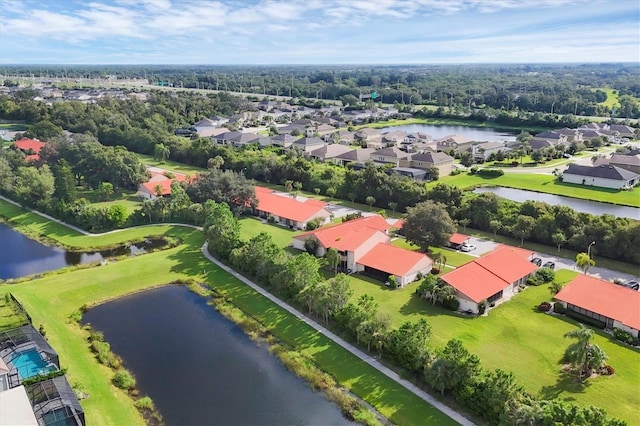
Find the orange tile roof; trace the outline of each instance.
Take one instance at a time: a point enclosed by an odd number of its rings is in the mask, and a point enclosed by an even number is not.
[[[157,188],[160,187],[162,196],[169,195],[171,194],[171,183],[174,181],[170,179],[166,179],[164,180],[154,181],[150,181],[142,184],[143,187],[150,191],[153,195],[157,196],[158,194]]]
[[[433,262],[429,257],[421,253],[393,246],[389,244],[382,243],[378,243],[369,251],[356,262],[358,263],[391,274],[399,276],[404,276],[410,272],[422,261],[426,259],[431,265]]]
[[[472,301],[478,303],[507,287],[510,284],[475,262],[470,262],[442,276],[441,278]]]
[[[534,254],[535,252],[519,247],[511,246],[503,244],[498,244],[494,250],[495,251],[499,250],[500,249],[506,249],[510,251],[523,259],[527,260],[529,261]]]
[[[302,202],[290,197],[278,195],[276,195],[272,189],[256,186],[255,191],[258,202],[257,209],[273,215],[299,222],[305,222],[313,218],[324,210],[328,216],[329,212],[325,210],[326,204],[313,199],[308,199]]]
[[[488,298],[502,289],[535,271],[538,267],[526,259],[533,253],[519,248],[501,245],[493,251],[442,276],[445,281],[475,302]]]
[[[463,234],[457,233],[453,233],[448,241],[452,244],[461,244],[468,240],[469,236]]]
[[[35,161],[39,160],[39,154],[41,150],[46,144],[44,142],[37,140],[24,138],[14,142],[15,146],[22,151],[27,151],[31,150],[36,154],[27,155],[25,159],[27,161]]]
[[[616,320],[636,330],[640,330],[640,292],[596,278],[587,275],[581,274],[564,287],[555,297],[556,299]]]
[[[386,232],[390,226],[382,216],[378,215],[371,215],[373,216],[364,217],[333,225],[326,226],[312,231],[306,232],[295,237],[305,239],[313,234],[325,248],[333,248],[343,251],[353,251],[378,232]]]

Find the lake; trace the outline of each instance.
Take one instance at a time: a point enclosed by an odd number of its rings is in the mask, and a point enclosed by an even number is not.
[[[446,125],[412,124],[395,126],[378,129],[383,132],[392,131],[421,132],[430,135],[435,139],[455,134],[465,137],[474,141],[514,141],[518,133],[514,132],[499,130],[492,128],[484,128],[464,126]]]
[[[161,240],[149,240],[136,245],[124,246],[112,249],[90,252],[83,252],[67,251],[58,247],[51,247],[31,239],[16,231],[7,225],[0,223],[0,279],[5,280],[53,270],[68,266],[87,263],[97,262],[107,258],[125,255],[134,255],[143,253],[148,250],[162,246],[166,243]]]
[[[596,215],[601,215],[607,213],[617,217],[627,218],[640,220],[640,208],[631,207],[574,198],[518,189],[499,187],[482,187],[474,190],[475,193],[491,192],[503,198],[519,202],[524,202],[530,200],[541,201],[551,205],[564,205],[578,212],[590,213]]]
[[[212,424],[235,425],[337,425],[350,424],[341,414],[336,405],[308,387],[304,381],[287,370],[280,361],[263,347],[250,340],[240,328],[206,304],[206,300],[182,286],[167,286],[123,298],[92,308],[84,314],[83,322],[103,332],[113,351],[122,357],[127,368],[136,376],[139,390],[151,397],[167,425],[208,425]]]

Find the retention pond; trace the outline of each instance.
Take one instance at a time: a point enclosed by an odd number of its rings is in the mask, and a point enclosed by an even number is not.
[[[167,286],[130,296],[95,307],[84,314],[83,322],[92,324],[93,329],[102,331],[112,350],[123,358],[126,367],[136,376],[139,389],[153,399],[167,425],[294,425],[335,425],[350,424],[342,416],[337,406],[309,388],[303,381],[285,368],[279,360],[264,348],[249,339],[243,331],[208,305],[204,299],[181,286]]]

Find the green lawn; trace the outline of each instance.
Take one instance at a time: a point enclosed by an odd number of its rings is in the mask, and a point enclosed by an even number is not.
[[[142,235],[163,234],[181,238],[184,243],[174,248],[145,255],[94,268],[73,270],[63,274],[52,273],[40,279],[11,286],[0,286],[0,297],[10,290],[32,315],[36,327],[43,323],[50,342],[59,353],[62,365],[69,369],[68,377],[71,383],[78,383],[91,397],[82,402],[89,424],[143,424],[142,419],[124,393],[114,388],[109,381],[113,372],[98,364],[91,354],[85,341],[86,332],[68,321],[69,315],[85,303],[89,305],[189,277],[202,279],[244,311],[271,329],[274,335],[312,358],[321,368],[334,376],[342,384],[373,405],[395,424],[453,424],[447,417],[365,363],[360,361],[303,322],[296,319],[228,274],[215,267],[201,255],[202,233],[189,228],[170,226],[155,226],[128,230],[99,237],[82,236],[59,225],[50,223],[35,215],[0,201],[0,215],[7,217],[21,229],[34,235],[44,234],[66,245],[84,248],[134,239]],[[248,236],[257,229],[252,222],[243,221],[244,235]],[[248,222],[253,231],[245,229]]]
[[[290,245],[292,241],[292,237],[302,232],[300,231],[294,231],[279,225],[263,223],[260,219],[253,217],[245,217],[240,219],[241,227],[241,238],[246,241],[257,235],[261,232],[266,232],[271,235],[275,243],[284,248]]]
[[[465,173],[454,176],[447,176],[427,185],[431,187],[438,183],[444,183],[462,188],[467,188],[476,185],[486,185],[507,187],[566,196],[583,199],[637,207],[640,207],[640,193],[637,187],[630,191],[620,191],[611,189],[591,187],[585,187],[581,185],[558,182],[553,176],[544,174],[506,173],[502,176],[495,178],[486,178]]]
[[[108,207],[112,205],[121,205],[125,207],[129,215],[141,207],[143,199],[137,195],[137,191],[127,190],[118,190],[106,200],[100,200],[94,191],[86,189],[80,189],[78,192],[78,197],[86,198],[95,208]]]
[[[141,154],[137,154],[143,164],[160,168],[174,172],[179,173],[185,174],[191,176],[201,172],[205,171],[205,169],[169,160],[165,161],[164,163],[160,163],[150,155]]]
[[[592,404],[604,408],[612,415],[625,420],[631,424],[640,424],[640,412],[636,409],[640,404],[640,376],[638,368],[640,364],[640,355],[637,351],[624,347],[600,331],[594,341],[601,346],[609,356],[609,362],[616,370],[616,376],[592,378],[584,387],[576,385],[573,378],[564,374],[558,361],[570,342],[562,336],[577,324],[563,316],[553,316],[536,312],[535,308],[540,302],[550,300],[548,286],[530,287],[507,302],[492,309],[486,317],[473,318],[459,315],[429,304],[419,299],[414,293],[419,284],[413,283],[402,289],[393,290],[372,279],[358,275],[351,275],[351,284],[354,291],[354,299],[365,293],[373,296],[380,306],[380,311],[390,315],[395,327],[405,321],[426,318],[433,327],[433,345],[442,348],[451,337],[461,339],[469,350],[479,356],[484,367],[488,369],[501,368],[514,373],[518,381],[530,392],[542,398],[557,398],[582,404]],[[558,272],[558,281],[567,282],[577,274],[570,271]]]
[[[446,258],[446,264],[451,265],[457,267],[469,262],[476,258],[475,257],[461,252],[452,250],[445,248],[441,248],[431,247],[429,251],[436,253],[442,253]],[[397,247],[404,248],[410,250],[417,250],[418,247],[408,242],[403,238],[396,238],[392,240],[391,244]]]
[[[620,106],[618,99],[618,91],[611,88],[605,87],[598,88],[598,90],[604,91],[607,95],[607,99],[603,102],[599,103],[599,105],[605,105],[608,109],[619,108]]]

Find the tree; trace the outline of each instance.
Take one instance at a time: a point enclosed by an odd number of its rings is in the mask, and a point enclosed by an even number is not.
[[[328,187],[325,192],[326,194],[327,195],[333,200],[337,192],[337,191],[335,187]]]
[[[494,219],[496,220],[491,220],[489,223],[489,227],[492,231],[494,233],[494,237],[496,236],[498,231],[502,228],[502,223],[500,220]]]
[[[224,259],[228,259],[233,249],[239,247],[241,243],[240,234],[240,225],[237,218],[233,214],[227,203],[214,203],[208,207],[211,213],[208,217],[204,230],[211,251]]]
[[[281,270],[273,278],[276,289],[287,298],[292,298],[298,295],[305,287],[322,281],[322,277],[319,272],[320,265],[317,258],[305,252],[288,259],[286,264],[282,266]]]
[[[466,233],[466,228],[471,222],[472,221],[468,218],[463,218],[459,220],[458,219],[458,223],[463,226],[464,233],[465,231]]]
[[[551,236],[552,241],[557,247],[558,248],[558,252],[560,252],[561,246],[567,242],[567,239],[565,235],[562,231],[558,231]]]
[[[305,241],[304,245],[306,252],[310,254],[315,256],[318,248],[319,246],[319,242],[316,237],[312,235],[308,238]]]
[[[521,238],[521,247],[524,243],[524,239],[528,237],[531,233],[535,224],[535,219],[529,216],[523,215],[519,215],[515,224],[513,227],[513,232],[514,236]]]
[[[429,170],[429,180],[431,181],[435,181],[439,179],[439,177],[440,171],[438,167],[431,167]]]
[[[388,207],[395,213],[395,212],[398,207],[398,203],[392,201],[388,203]]]
[[[161,143],[154,145],[154,159],[160,163],[164,163],[169,157],[170,153],[170,149],[168,147]]]
[[[566,350],[564,356],[564,360],[569,363],[576,372],[578,380],[581,381],[585,378],[589,378],[594,370],[598,370],[603,367],[607,357],[604,351],[596,344],[590,343],[594,333],[593,329],[588,328],[580,323],[580,328],[569,332],[565,333],[564,337],[577,339],[577,342],[571,344]]]
[[[53,195],[58,199],[67,202],[75,200],[77,195],[76,186],[76,181],[69,163],[64,159],[60,159],[59,163],[53,168],[55,190]]]
[[[220,169],[224,164],[224,158],[219,155],[214,156],[216,157],[210,158],[207,162],[207,168],[210,169]]]
[[[595,265],[595,261],[592,259],[590,257],[587,253],[581,252],[583,253],[578,253],[576,257],[576,266],[581,269],[582,269],[585,275],[590,267]]]
[[[552,281],[549,286],[549,289],[552,296],[554,296],[562,290],[563,287],[564,289],[564,284],[556,282],[557,281]]]
[[[55,190],[54,177],[47,164],[39,168],[33,167],[19,167],[17,173],[13,190],[17,197],[25,203],[32,206],[43,205],[47,204]]]
[[[109,182],[102,182],[96,190],[96,193],[99,199],[99,200],[104,201],[108,200],[114,193],[114,189],[113,186],[114,185]],[[161,186],[159,192],[160,192],[159,196],[162,196],[162,187]]]
[[[454,222],[449,215],[444,205],[429,200],[418,204],[414,207],[407,207],[408,213],[403,227],[406,239],[410,242],[420,247],[422,251],[427,251],[430,246],[443,246],[447,244],[451,235],[457,230]]]
[[[480,360],[476,355],[472,354],[463,346],[461,340],[453,339],[448,342],[444,349],[437,357],[436,361],[431,364],[429,368],[425,369],[425,378],[428,383],[440,392],[444,396],[445,391],[451,391],[458,392],[464,387],[465,383],[472,382],[481,373]]]
[[[369,206],[371,211],[372,206],[376,201],[375,197],[371,196],[367,196],[365,200],[365,201]]]
[[[471,153],[469,152],[463,152],[460,156],[460,164],[466,167],[470,167],[473,163],[473,157]]]
[[[337,268],[340,263],[341,259],[341,257],[338,251],[334,248],[329,248],[326,253],[325,256],[327,263],[330,268],[334,273],[334,275],[337,274]]]
[[[431,327],[425,319],[421,319],[416,322],[405,322],[398,328],[390,332],[387,341],[385,348],[387,353],[402,367],[412,372],[420,370],[428,358],[429,352],[427,346],[427,342],[431,334]]]

